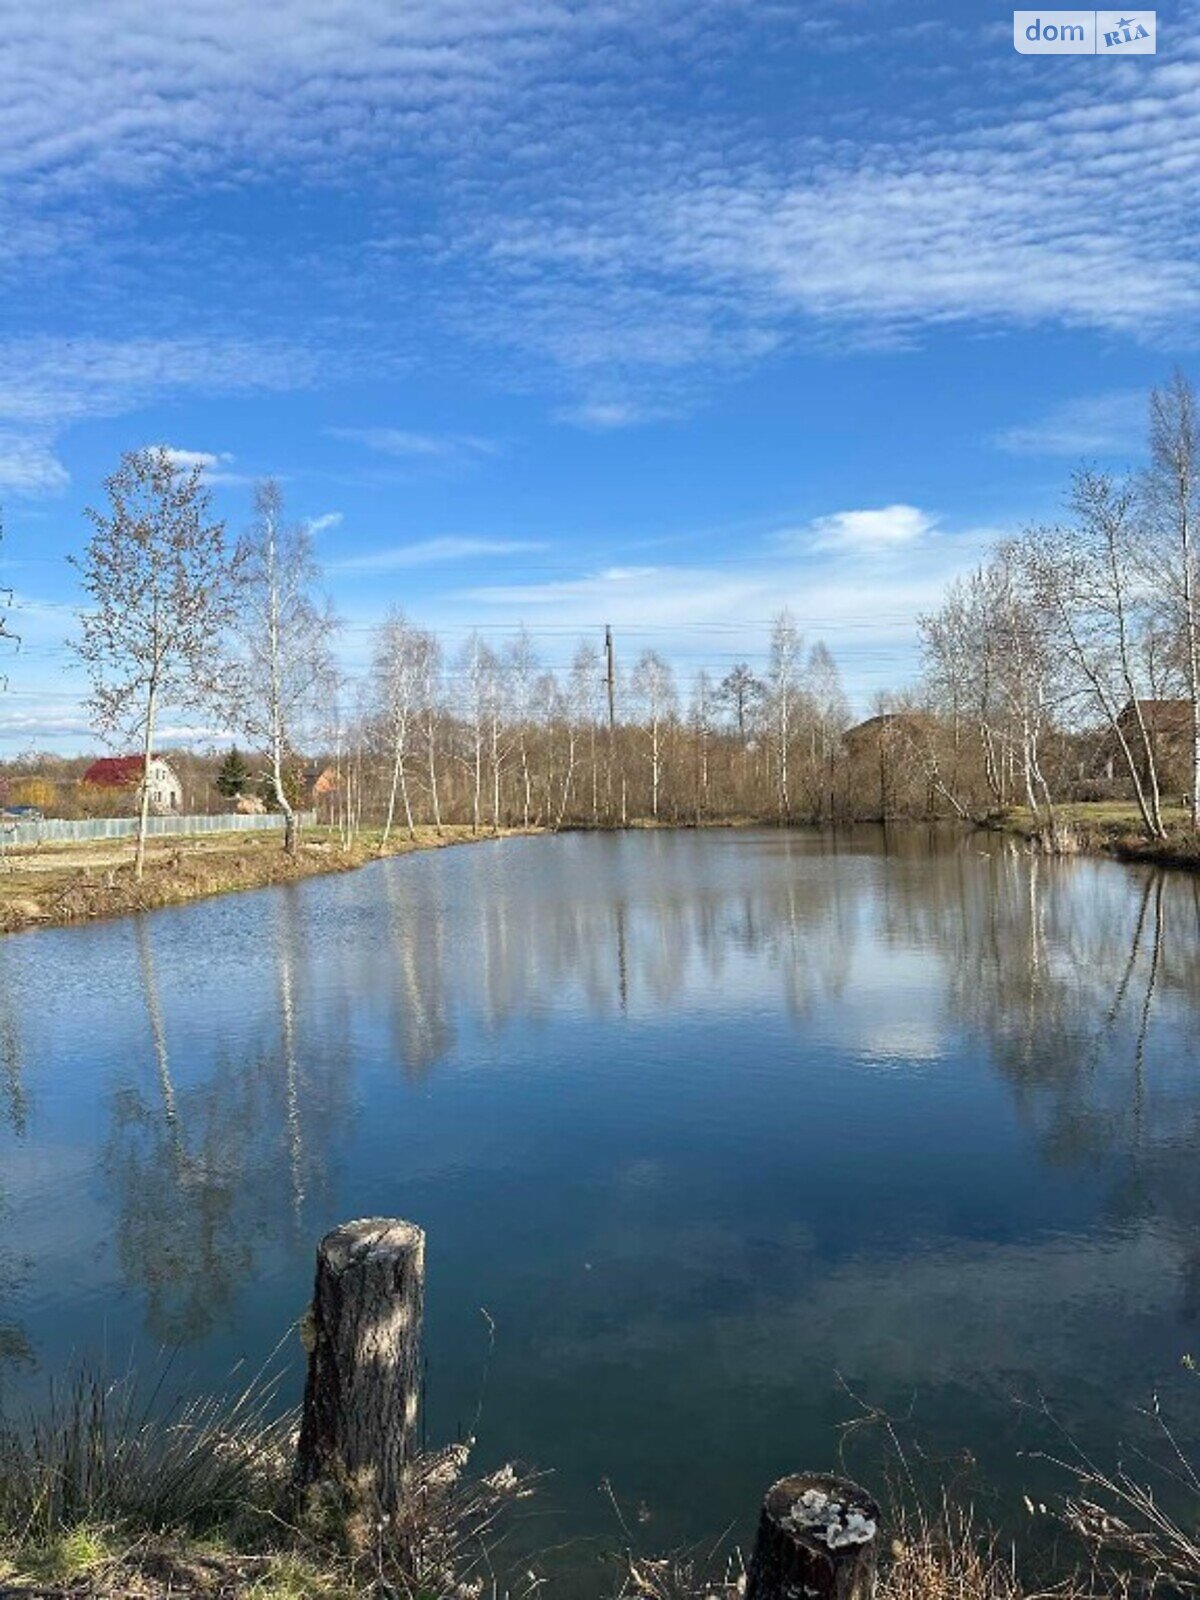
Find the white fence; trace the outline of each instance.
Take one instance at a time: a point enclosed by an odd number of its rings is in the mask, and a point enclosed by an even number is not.
[[[37,822],[16,822],[0,818],[0,847],[34,845],[47,843],[99,841],[132,837],[137,833],[137,819],[129,817],[81,820],[50,819]],[[191,835],[239,831],[266,831],[282,829],[285,820],[280,813],[262,815],[225,814],[181,816],[153,816],[148,819],[149,836]],[[297,813],[299,823],[307,826],[315,822],[315,812]]]

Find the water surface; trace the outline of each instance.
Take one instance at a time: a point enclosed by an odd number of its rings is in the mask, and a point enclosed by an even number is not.
[[[1197,880],[1088,861],[1042,862],[997,839],[863,830],[839,837],[754,831],[542,838],[488,843],[102,925],[13,936],[0,943],[0,1391],[12,1407],[81,1353],[119,1364],[173,1347],[178,1381],[218,1386],[240,1358],[259,1363],[307,1303],[314,1239],[341,1219],[382,1212],[416,1219],[429,1230],[428,1423],[435,1440],[475,1424],[492,1320],[497,1333],[478,1430],[486,1463],[516,1455],[556,1471],[546,1497],[546,1538],[614,1531],[600,1482],[608,1478],[648,1546],[720,1532],[785,1469],[831,1465],[859,1401],[904,1416],[934,1461],[981,1460],[1006,1512],[1036,1468],[1019,1453],[1046,1440],[1045,1408],[1101,1451],[1129,1430],[1131,1406],[1160,1391],[1188,1441],[1200,1433],[1185,1357],[1200,1350],[1200,901]],[[877,1472],[867,1437],[853,1434],[850,1465]]]

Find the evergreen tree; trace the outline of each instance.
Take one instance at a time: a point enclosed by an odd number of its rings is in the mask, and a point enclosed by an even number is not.
[[[215,782],[218,792],[227,799],[234,799],[245,793],[250,786],[251,776],[250,769],[236,747],[231,747],[218,772]]]

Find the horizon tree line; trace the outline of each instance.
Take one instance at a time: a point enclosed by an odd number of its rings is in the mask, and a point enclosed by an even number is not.
[[[584,637],[564,670],[547,667],[524,627],[502,646],[473,630],[454,653],[394,605],[372,634],[369,668],[355,680],[338,671],[333,650],[339,625],[323,589],[307,525],[288,518],[280,485],[267,479],[256,488],[251,525],[237,538],[214,515],[200,468],[184,468],[162,447],[129,452],[106,483],[107,505],[87,512],[93,533],[75,564],[88,600],[73,645],[90,678],[93,723],[108,740],[136,740],[148,762],[164,708],[213,716],[252,757],[247,779],[284,817],[284,849],[297,849],[298,769],[316,754],[333,770],[331,813],[347,841],[368,821],[381,825],[384,843],[396,829],[601,826],[746,817],[785,823],[899,815],[976,817],[1020,803],[1052,837],[1063,799],[1130,795],[1149,839],[1166,836],[1165,798],[1173,785],[1185,798],[1190,826],[1200,829],[1200,640],[1196,532],[1200,495],[1200,422],[1192,386],[1180,371],[1151,395],[1148,464],[1124,476],[1083,467],[1073,476],[1065,521],[1000,540],[977,570],[951,584],[939,609],[919,620],[924,670],[909,692],[877,694],[870,719],[855,728],[836,662],[822,641],[807,644],[787,609],[773,618],[763,672],[740,660],[720,677],[702,666],[684,684],[661,652],[648,647],[623,671]],[[142,873],[150,796],[142,784],[135,871]]]

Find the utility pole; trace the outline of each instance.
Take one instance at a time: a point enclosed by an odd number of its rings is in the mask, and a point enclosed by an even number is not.
[[[610,826],[613,819],[613,771],[615,760],[615,657],[612,630],[610,625],[605,624],[605,650],[609,740],[608,764],[606,778],[606,809]]]
[[[615,668],[613,639],[611,625],[605,625],[605,649],[609,729],[611,738],[615,731]]]

